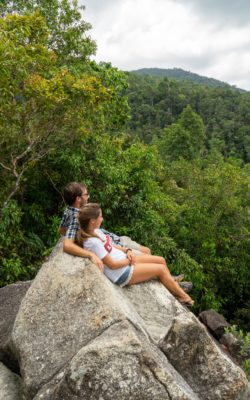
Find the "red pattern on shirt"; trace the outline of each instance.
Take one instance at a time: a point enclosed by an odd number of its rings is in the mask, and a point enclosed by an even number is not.
[[[110,236],[108,235],[107,234],[105,239],[104,246],[104,247],[109,254],[112,250],[112,241]]]

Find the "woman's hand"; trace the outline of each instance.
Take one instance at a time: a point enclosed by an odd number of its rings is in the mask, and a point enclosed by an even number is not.
[[[132,250],[130,249],[129,248],[126,252],[128,260],[129,260],[130,264],[133,264],[134,258],[133,253],[132,255]]]
[[[104,266],[102,260],[98,258],[95,254],[92,254],[90,258],[90,259],[98,268],[102,273],[104,270]]]

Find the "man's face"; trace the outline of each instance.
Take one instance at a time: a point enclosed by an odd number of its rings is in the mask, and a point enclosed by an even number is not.
[[[87,204],[88,203],[89,195],[87,189],[88,188],[83,188],[81,196],[80,200],[81,199],[80,207],[81,207]]]

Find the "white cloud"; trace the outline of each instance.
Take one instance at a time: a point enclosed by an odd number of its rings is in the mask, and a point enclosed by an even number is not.
[[[243,1],[229,1],[167,0],[86,0],[82,2],[86,7],[84,18],[94,26],[91,35],[96,41],[98,46],[97,61],[111,61],[113,65],[124,70],[130,70],[145,67],[153,67],[166,68],[179,67],[203,75],[219,79],[250,90],[250,24],[245,17],[244,6],[250,11],[250,3]]]

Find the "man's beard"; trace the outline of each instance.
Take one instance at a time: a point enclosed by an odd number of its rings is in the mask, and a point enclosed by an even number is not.
[[[80,207],[82,207],[87,204],[88,201],[84,201],[86,200],[82,198],[81,199]]]

